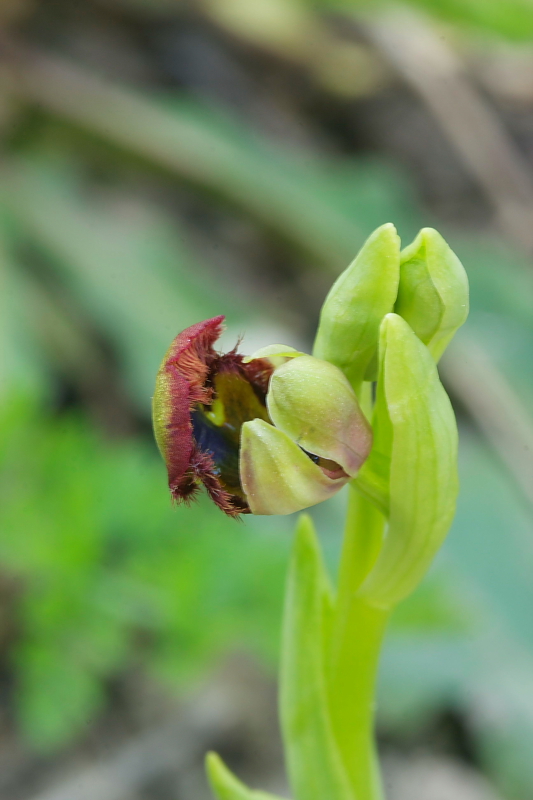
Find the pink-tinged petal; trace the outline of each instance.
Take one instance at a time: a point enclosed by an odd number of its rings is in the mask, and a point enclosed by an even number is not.
[[[311,459],[297,444],[284,433],[263,420],[257,419],[246,423],[242,426],[240,467],[242,484],[252,513],[260,515],[286,515],[306,508],[326,500],[340,490],[350,478],[343,470],[325,470]]]
[[[304,355],[293,359],[278,367],[273,373],[267,398],[267,405],[273,423],[306,451],[322,458],[331,460],[341,466],[348,475],[354,476],[368,456],[372,445],[372,430],[359,405],[356,395],[347,379],[340,369],[332,364],[312,356]]]

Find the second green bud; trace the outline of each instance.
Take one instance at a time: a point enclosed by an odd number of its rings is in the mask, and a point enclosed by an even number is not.
[[[431,228],[423,228],[412,243],[402,251],[400,263],[400,278],[398,295],[394,311],[405,319],[417,335],[429,349],[434,359],[438,361],[459,327],[464,323],[468,315],[469,305],[468,280],[464,269],[458,258],[438,232]]]
[[[357,392],[363,380],[375,380],[377,373],[377,349],[380,325],[384,316],[393,310],[397,295],[400,269],[400,239],[393,224],[388,223],[375,230],[366,241],[351,265],[341,274],[332,287],[323,305],[313,353],[316,357],[333,363],[342,370]]]

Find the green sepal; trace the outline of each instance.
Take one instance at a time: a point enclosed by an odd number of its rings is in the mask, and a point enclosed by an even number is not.
[[[213,793],[219,800],[282,800],[281,798],[266,792],[250,789],[235,776],[226,766],[220,757],[215,752],[209,752],[206,757],[206,770]]]
[[[457,464],[457,428],[451,403],[440,381],[435,363],[428,349],[413,332],[408,324],[396,314],[388,314],[382,323],[380,338],[380,370],[374,418],[376,455],[371,454],[368,460],[368,470],[379,474],[384,480],[388,471],[388,487],[389,525],[378,560],[361,588],[360,593],[369,603],[384,608],[390,608],[411,593],[423,577],[445,537],[453,519],[458,489]]]
[[[413,242],[402,251],[400,262],[400,279],[397,299],[394,311],[405,319],[420,339],[427,345],[437,362],[458,329],[467,319],[469,307],[469,297],[468,280],[461,262],[440,234],[432,228],[423,228]]]
[[[290,783],[296,800],[355,800],[335,740],[328,705],[326,682],[326,643],[329,636],[332,617],[332,596],[311,518],[303,514],[298,522],[288,578],[283,624],[280,687],[280,716]]]
[[[376,355],[379,335],[379,327],[384,315],[393,310],[398,291],[400,254],[400,240],[395,228],[390,222],[379,228],[369,237],[352,263],[336,280],[323,304],[313,354],[317,357],[335,364],[343,371],[357,392],[363,379],[375,381],[377,369]]]

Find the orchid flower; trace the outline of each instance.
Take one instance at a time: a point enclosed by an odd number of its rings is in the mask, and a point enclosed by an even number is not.
[[[356,395],[344,374],[334,365],[282,345],[269,346],[256,354],[245,358],[234,350],[225,354],[216,353],[213,346],[222,333],[223,316],[195,324],[179,334],[170,346],[158,373],[153,403],[154,428],[158,445],[166,464],[171,495],[178,502],[193,499],[201,484],[218,507],[232,517],[245,513],[264,514],[288,514],[323,501],[338,491],[355,475],[370,452],[372,441],[371,428],[360,408]]]
[[[283,345],[270,345],[245,358],[235,351],[220,355],[213,347],[222,330],[223,316],[193,325],[175,338],[158,372],[153,407],[156,439],[167,466],[170,494],[177,502],[193,499],[202,483],[212,499],[226,514],[287,514],[320,503],[349,483],[348,511],[337,588],[331,586],[311,517],[303,515],[298,522],[287,584],[280,672],[280,716],[289,778],[295,800],[384,800],[373,731],[375,681],[381,643],[390,613],[421,582],[452,524],[457,494],[457,429],[452,406],[439,378],[437,362],[468,314],[468,282],[461,263],[438,232],[426,227],[403,252],[394,226],[386,223],[370,236],[350,266],[337,278],[323,305],[312,356]],[[249,789],[234,776],[214,753],[207,758],[208,777],[217,800],[280,800],[272,795]]]

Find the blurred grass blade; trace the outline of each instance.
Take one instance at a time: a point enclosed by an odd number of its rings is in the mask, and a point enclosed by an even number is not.
[[[239,780],[235,776],[226,766],[216,753],[211,752],[207,755],[206,762],[206,768],[211,786],[213,792],[219,800],[280,800],[280,798],[266,792],[251,790]]]
[[[1,231],[0,233],[0,401],[5,402],[13,388],[40,393],[48,379],[47,371],[40,356],[39,347],[40,343],[28,331],[28,317],[33,313],[28,308],[27,287],[21,277],[19,266],[13,259]]]
[[[287,764],[292,790],[297,800],[323,800],[328,797],[337,800],[355,800],[335,742],[328,708],[325,678],[325,642],[330,594],[315,532],[310,516],[302,515],[298,523],[289,573],[284,616],[281,663],[280,712]]]
[[[472,336],[462,335],[460,349],[454,344],[452,350],[443,360],[442,372],[447,383],[460,397],[465,408],[473,417],[486,438],[507,468],[529,504],[533,509],[533,419],[526,398],[518,394],[483,346]],[[480,388],[487,387],[486,391]]]
[[[202,121],[201,116],[188,113],[186,107],[169,107],[129,88],[103,80],[71,62],[23,48],[16,48],[17,88],[31,100],[47,110],[59,115],[177,174],[182,178],[221,196],[261,221],[265,226],[307,253],[335,266],[336,254],[340,251],[346,259],[361,236],[350,217],[341,215],[317,192],[310,192],[294,178],[294,159],[279,158],[274,147],[254,148],[249,139],[246,147]]]

